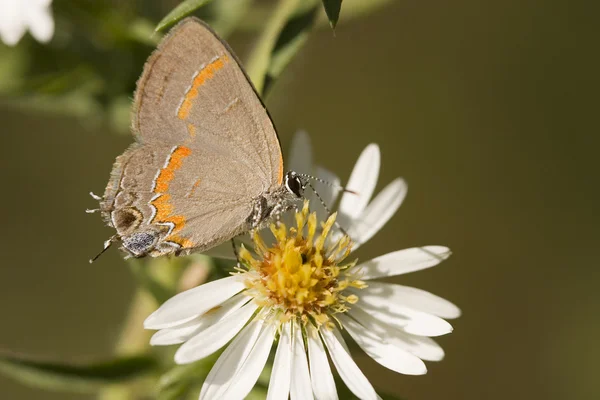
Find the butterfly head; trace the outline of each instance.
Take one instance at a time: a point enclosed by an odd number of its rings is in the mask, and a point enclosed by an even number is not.
[[[293,194],[299,198],[303,197],[304,192],[308,182],[306,178],[300,175],[293,171],[290,171],[286,173],[284,180],[284,184],[287,191]]]

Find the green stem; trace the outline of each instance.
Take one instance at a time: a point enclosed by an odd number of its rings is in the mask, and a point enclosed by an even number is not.
[[[149,340],[152,332],[147,331],[143,329],[143,321],[150,313],[156,309],[156,303],[152,296],[145,290],[139,288],[136,292],[133,300],[131,304],[119,338],[115,347],[115,351],[116,355],[144,354],[150,349]],[[139,397],[140,391],[142,391],[141,382],[133,382],[135,383],[111,386],[102,391],[98,396],[98,400],[131,400]]]

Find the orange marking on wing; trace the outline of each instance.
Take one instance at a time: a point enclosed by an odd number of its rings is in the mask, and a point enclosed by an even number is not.
[[[174,228],[169,236],[164,239],[173,241],[185,247],[182,243],[191,244],[188,240],[175,235],[175,233],[181,230],[185,225],[185,218],[181,215],[172,215],[173,211],[173,206],[171,203],[171,196],[167,192],[177,170],[181,168],[184,158],[188,157],[193,152],[188,147],[182,146],[178,146],[172,153],[168,163],[160,172],[156,181],[154,193],[163,193],[153,200],[150,204],[156,208],[156,213],[152,222],[156,221],[164,223],[169,222],[174,224]]]
[[[206,81],[214,77],[214,75],[218,70],[222,69],[227,62],[229,62],[229,59],[225,54],[222,58],[218,58],[209,64],[198,73],[194,79],[190,88],[187,92],[179,109],[177,115],[179,119],[183,120],[187,118],[192,107],[194,99],[198,96],[199,92],[198,91],[199,87],[203,85]]]
[[[191,241],[185,238],[178,236],[174,235],[171,235],[165,239],[176,243],[177,243],[184,248],[190,248],[194,247],[194,243]]]
[[[190,136],[190,138],[194,138],[196,135],[196,127],[192,124],[188,124],[187,126],[188,132]]]
[[[182,146],[178,146],[171,155],[169,162],[166,167],[162,169],[156,181],[154,193],[163,193],[167,191],[171,181],[174,177],[175,171],[181,168],[183,159],[189,156],[192,151],[188,147]]]
[[[283,159],[281,155],[280,154],[279,167],[278,180],[278,184],[281,185],[283,181],[283,170],[284,168],[283,163]]]
[[[188,193],[187,193],[185,197],[188,198],[192,196],[195,192],[197,188],[201,182],[201,179],[197,179]]]

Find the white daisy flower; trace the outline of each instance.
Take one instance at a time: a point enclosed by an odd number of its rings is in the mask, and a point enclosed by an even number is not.
[[[360,238],[357,242],[335,230],[335,213],[321,223],[316,212],[309,213],[308,202],[295,215],[295,226],[288,228],[284,223],[270,225],[274,240],[269,247],[258,232],[253,235],[253,252],[242,247],[240,256],[243,266],[235,275],[205,284],[174,296],[145,320],[145,328],[158,330],[150,340],[153,345],[182,344],[174,355],[177,364],[191,363],[211,355],[231,341],[211,370],[201,389],[200,399],[242,399],[251,391],[268,359],[273,343],[277,343],[267,399],[337,399],[337,391],[329,364],[330,359],[344,383],[359,399],[378,399],[377,393],[353,360],[341,334],[344,330],[366,353],[383,366],[399,373],[417,375],[427,372],[423,360],[436,361],[443,359],[444,351],[430,338],[451,332],[453,327],[444,319],[457,318],[461,311],[448,301],[419,289],[372,280],[420,270],[436,265],[450,255],[449,249],[442,246],[428,246],[392,252],[361,264],[347,260],[350,252],[373,235],[400,205],[405,192],[403,181],[394,181],[369,203],[375,184],[361,179],[377,180],[380,155],[376,146],[369,146],[361,156],[350,178],[350,188],[359,192],[358,199],[340,201],[348,231]],[[296,144],[308,145],[307,136],[295,140]],[[335,191],[324,191],[326,197],[335,199]]]
[[[47,42],[52,38],[54,31],[54,22],[50,7],[52,0],[0,0],[0,39],[7,45],[12,46],[16,45],[28,29],[36,40],[40,42]]]

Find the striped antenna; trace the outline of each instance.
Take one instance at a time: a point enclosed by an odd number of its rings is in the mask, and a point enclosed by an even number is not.
[[[337,185],[333,183],[314,176],[306,174],[298,173],[296,174],[299,176],[316,181],[317,181],[331,187],[342,190],[344,192],[345,192],[357,195],[358,193],[354,191],[348,189],[340,185]],[[311,187],[313,190],[314,192],[314,187]],[[318,195],[315,190],[315,195],[316,193],[318,197]]]
[[[328,206],[327,206],[325,202],[315,189],[314,186],[307,182],[307,186],[311,188],[311,189],[319,200],[322,205],[327,212],[328,216],[331,216],[332,213]],[[335,223],[335,224],[340,230],[344,235],[349,236],[346,230],[338,223],[337,219],[336,218]],[[318,179],[314,179],[327,184],[328,182]],[[331,184],[330,184],[331,187],[337,187]],[[307,176],[303,176],[307,178],[309,177]]]

